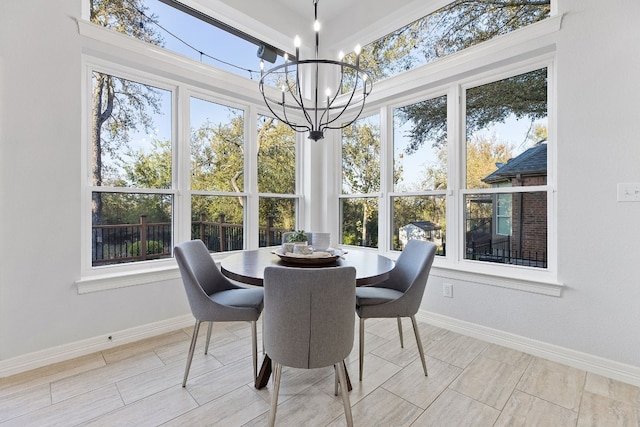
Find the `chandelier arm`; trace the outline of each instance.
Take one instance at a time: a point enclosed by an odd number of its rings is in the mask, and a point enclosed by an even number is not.
[[[280,121],[286,124],[295,131],[300,132],[311,130],[308,126],[299,125],[295,123],[290,123],[287,118],[286,111],[283,107],[284,119],[282,116],[275,112],[271,105],[272,103],[275,105],[281,105],[280,103],[273,99],[265,95],[263,90],[263,86],[261,85],[261,91],[265,100],[265,104],[274,117]]]
[[[363,90],[363,98],[359,101],[360,105],[360,108],[358,112],[354,117],[354,119],[347,123],[343,123],[339,126],[332,126],[330,125],[340,118],[347,109],[348,103],[343,107],[341,112],[330,121],[326,123],[325,129],[340,129],[344,127],[348,126],[355,122],[359,117],[364,109],[366,97],[368,96],[371,90],[372,86],[371,82],[364,81],[365,87]],[[366,91],[366,86],[367,84],[371,85],[369,91]]]

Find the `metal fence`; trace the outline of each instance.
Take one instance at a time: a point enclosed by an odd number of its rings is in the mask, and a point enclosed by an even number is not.
[[[172,257],[173,243],[171,222],[148,223],[146,215],[141,215],[139,224],[96,225],[92,226],[92,266],[140,261]],[[193,221],[191,225],[191,239],[201,239],[211,252],[222,252],[244,249],[244,228],[242,224],[225,223],[225,215],[220,215],[217,221],[207,221],[205,216],[201,215],[199,221]],[[259,226],[259,246],[263,247],[281,244],[282,234],[286,230],[273,227],[273,218],[269,218],[267,226]]]

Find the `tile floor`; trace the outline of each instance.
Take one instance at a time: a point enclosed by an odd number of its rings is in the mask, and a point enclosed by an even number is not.
[[[367,320],[365,369],[363,382],[358,382],[357,331],[353,350],[347,361],[353,387],[350,397],[355,426],[508,426],[581,427],[640,426],[640,388],[606,378],[419,322],[430,375],[424,377],[409,320],[404,322],[405,349],[400,348],[395,320]],[[0,380],[0,426],[263,426],[267,424],[271,386],[258,391],[253,387],[249,326],[246,322],[215,324],[210,355],[203,355],[205,327],[202,332],[186,389],[181,386],[191,332],[190,328],[129,344]],[[345,422],[341,398],[333,395],[333,369],[303,370],[285,368],[283,372],[276,426],[344,426]]]

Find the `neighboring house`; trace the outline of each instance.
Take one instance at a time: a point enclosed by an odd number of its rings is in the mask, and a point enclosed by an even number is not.
[[[479,236],[477,231],[469,230],[467,234],[468,247],[470,241],[483,241],[483,247],[474,246],[477,253],[475,258],[502,262],[524,264],[546,264],[547,252],[547,192],[519,192],[507,194],[495,194],[491,196],[492,211],[491,226],[485,228],[484,236]],[[482,180],[494,187],[506,187],[547,185],[547,145],[545,139],[521,154],[504,164],[497,164],[498,169]]]
[[[426,240],[435,243],[439,248],[442,247],[442,227],[429,221],[414,221],[400,228],[399,233],[399,239],[403,248],[409,240],[413,239],[418,240]]]

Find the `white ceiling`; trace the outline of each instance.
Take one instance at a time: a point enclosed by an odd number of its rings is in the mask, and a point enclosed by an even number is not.
[[[352,49],[356,43],[366,44],[408,23],[425,15],[452,0],[318,0],[318,19],[321,23],[320,40],[321,50],[334,51]],[[291,51],[293,38],[298,34],[301,38],[304,46],[311,47],[313,43],[314,0],[181,0],[186,4],[207,14],[230,24],[279,48]]]

